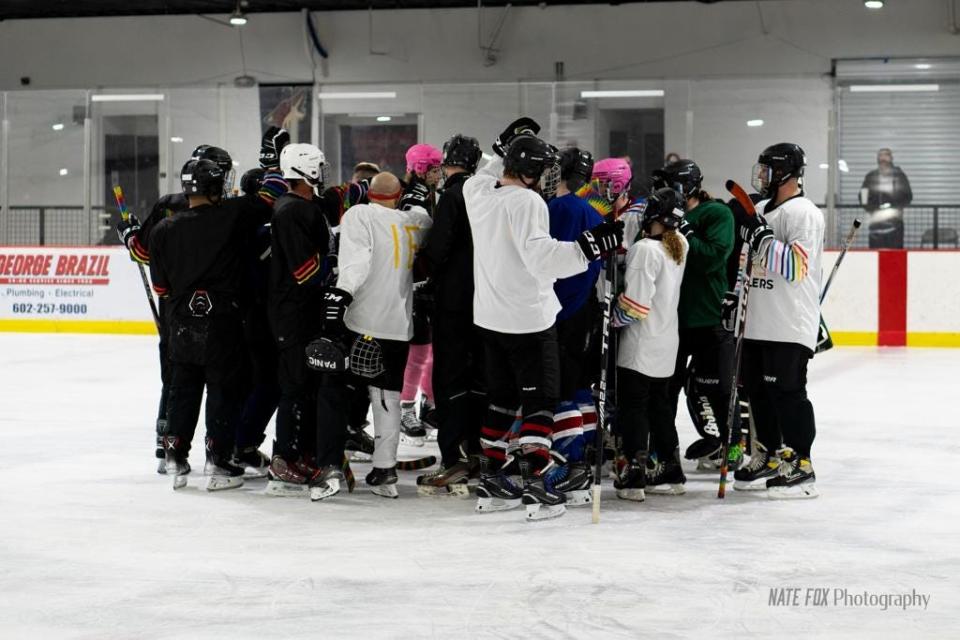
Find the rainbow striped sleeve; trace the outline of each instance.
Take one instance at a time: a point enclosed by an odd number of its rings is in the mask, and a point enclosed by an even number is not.
[[[790,282],[800,282],[807,276],[808,268],[808,252],[804,246],[796,241],[788,244],[773,238],[759,254],[760,260],[764,267],[779,274]]]
[[[258,197],[267,204],[272,206],[279,197],[286,193],[289,189],[288,183],[284,180],[279,172],[273,171],[265,173],[258,193]]]
[[[319,271],[321,262],[320,262],[319,252],[311,257],[293,272],[293,275],[298,284],[303,284]]]
[[[625,327],[637,321],[645,319],[649,312],[650,308],[640,304],[622,293],[618,298],[612,312],[611,321],[612,325],[616,328]]]

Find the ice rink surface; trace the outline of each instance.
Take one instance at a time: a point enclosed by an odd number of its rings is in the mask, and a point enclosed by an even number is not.
[[[620,502],[605,478],[601,525],[591,525],[589,508],[570,509],[562,519],[526,524],[521,511],[478,516],[471,501],[416,496],[414,472],[401,472],[400,499],[392,501],[370,494],[361,484],[368,465],[356,465],[358,492],[321,503],[260,495],[265,481],[251,481],[238,490],[208,495],[196,470],[188,489],[175,493],[153,467],[153,423],[158,391],[155,338],[0,334],[0,430],[5,449],[0,459],[0,636],[4,638],[688,638],[733,637],[960,638],[960,501],[953,478],[958,458],[960,350],[836,349],[814,359],[809,380],[819,428],[813,457],[822,496],[817,500],[776,502],[731,490],[723,503],[715,499],[716,475],[689,471],[686,497],[651,496],[642,504]],[[854,594],[919,592],[930,596],[928,608],[905,610],[835,605],[834,588]],[[800,607],[773,607],[769,602],[771,588],[801,587]],[[828,607],[804,606],[806,588],[830,588]],[[202,425],[193,446],[192,465],[202,467]],[[682,418],[681,446],[693,440],[693,428]],[[401,458],[424,452],[403,448]]]

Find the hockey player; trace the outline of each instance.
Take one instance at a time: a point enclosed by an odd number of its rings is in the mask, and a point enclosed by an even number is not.
[[[806,390],[807,366],[816,345],[819,320],[819,304],[824,218],[818,207],[804,195],[801,185],[806,159],[803,151],[797,144],[781,143],[769,147],[761,153],[753,172],[753,187],[767,199],[759,203],[757,217],[747,216],[738,221],[739,233],[749,244],[754,254],[746,321],[741,378],[748,393],[758,442],[749,465],[735,473],[735,489],[767,489],[770,498],[812,498],[818,496],[810,455],[815,433],[814,411]]]
[[[542,196],[551,197],[559,179],[558,154],[552,146],[530,134],[529,118],[512,123],[498,138],[494,150],[505,150],[501,179],[496,178],[498,161],[466,181],[463,190],[474,247],[474,321],[480,328],[485,347],[486,379],[489,405],[481,433],[483,451],[477,509],[482,512],[517,507],[523,499],[530,520],[563,514],[565,498],[549,481],[551,466],[550,449],[555,407],[559,399],[559,360],[555,321],[560,305],[553,290],[553,280],[584,272],[590,263],[621,242],[622,228],[615,223],[605,223],[585,232],[574,242],[561,242],[549,237],[549,214]],[[522,492],[504,472],[502,467],[515,452],[508,452],[505,438],[522,406],[519,440],[520,468],[525,483]]]
[[[269,319],[279,354],[278,380],[281,390],[267,491],[270,495],[301,495],[312,485],[325,485],[330,478],[337,480],[342,454],[333,462],[338,444],[337,440],[317,442],[317,378],[308,370],[305,359],[305,346],[320,331],[323,291],[331,272],[329,256],[333,253],[333,238],[316,193],[323,188],[326,167],[323,154],[317,147],[307,144],[289,144],[279,153],[280,169],[291,190],[276,201],[271,222],[271,266],[269,300]],[[334,450],[322,460],[320,453]]]
[[[584,456],[585,438],[593,438],[596,425],[596,410],[590,389],[592,369],[586,365],[593,322],[600,312],[594,288],[602,265],[596,260],[582,273],[558,280],[554,285],[554,291],[561,306],[556,321],[560,367],[560,401],[556,410],[551,456],[558,462],[551,479],[557,489],[566,494],[567,504],[573,506],[588,503],[592,474]],[[578,191],[590,182],[594,165],[592,154],[572,146],[560,153],[560,179],[556,197],[549,201],[550,235],[560,241],[575,241],[584,232],[602,224],[603,218],[587,201],[577,195]]]
[[[142,222],[132,213],[126,221],[121,220],[116,228],[120,241],[129,251],[132,259],[145,265],[149,265],[150,259],[149,244],[152,230],[161,221],[179,211],[189,208],[187,196],[180,191],[162,196],[152,208],[150,213]],[[156,436],[155,457],[159,460],[157,473],[165,474],[165,455],[163,443],[163,437],[166,432],[169,371],[169,362],[167,356],[167,333],[163,327],[165,315],[165,300],[159,299],[158,306],[160,327],[159,334],[159,345],[161,380],[161,391],[157,418],[155,426]],[[209,145],[200,145],[191,153],[191,159],[207,159],[216,163],[227,177],[233,170],[232,160],[225,150]],[[224,197],[228,196],[228,179],[224,177]]]
[[[686,452],[687,459],[698,459],[700,468],[717,468],[720,461],[710,459],[719,455],[722,440],[731,438],[730,429],[726,422],[733,367],[734,348],[732,334],[723,328],[722,315],[724,296],[728,289],[727,263],[734,246],[734,216],[725,204],[712,198],[702,188],[703,173],[693,160],[681,159],[653,172],[654,188],[672,188],[681,195],[681,208],[687,211],[679,229],[689,243],[689,253],[684,273],[679,305],[680,341],[675,369],[669,388],[673,415],[675,420],[680,391],[686,387],[688,374],[692,377],[686,389],[696,402],[700,412],[707,414],[707,436],[693,443]],[[681,484],[685,480],[679,462],[671,453],[670,459],[658,461],[671,480]],[[737,431],[729,448],[730,466],[736,470],[742,457]],[[664,451],[658,444],[657,453]]]
[[[644,203],[642,198],[632,200],[630,196],[632,181],[632,171],[628,162],[622,158],[607,158],[594,163],[592,175],[593,192],[589,199],[598,210],[609,210],[608,219],[613,220],[621,220],[624,225],[624,238],[622,252],[641,236],[641,219]],[[594,202],[598,194],[603,201],[599,203]]]
[[[210,160],[189,160],[181,171],[181,181],[190,208],[158,223],[150,236],[151,274],[154,290],[166,302],[164,327],[168,334],[170,368],[167,431],[164,437],[167,474],[173,476],[174,489],[184,486],[190,469],[188,458],[205,385],[207,389],[206,413],[207,490],[231,489],[242,485],[243,468],[232,464],[235,430],[241,409],[242,356],[237,347],[243,340],[243,252],[255,230],[257,215],[248,210],[252,207],[269,208],[265,203],[238,199],[224,199],[224,171]]]
[[[418,393],[422,392],[425,400],[424,408],[431,411],[434,401],[432,383],[433,356],[429,320],[420,309],[414,308],[414,335],[411,341],[401,397],[403,438],[409,445],[422,446],[427,434],[417,413],[416,404]],[[436,194],[441,178],[442,151],[428,144],[415,144],[406,151],[406,174],[403,186],[404,194],[423,198],[427,212],[432,216],[435,210]]]
[[[359,363],[354,372],[367,378],[374,421],[375,447],[373,455],[373,468],[365,479],[373,492],[384,497],[397,498],[396,456],[400,433],[400,394],[410,338],[413,334],[412,319],[413,267],[418,247],[422,246],[432,222],[424,207],[425,199],[402,194],[400,182],[392,173],[384,172],[374,177],[368,194],[371,204],[353,206],[341,221],[339,273],[336,284],[324,296],[324,330],[329,334],[343,333],[343,327],[358,335],[351,358],[355,361],[357,352],[362,348],[370,355],[366,362]]]
[[[618,498],[643,502],[647,487],[661,493],[684,493],[683,482],[672,483],[659,472],[665,461],[673,459],[678,441],[668,394],[668,383],[673,372],[679,344],[677,307],[680,296],[688,246],[677,230],[683,219],[681,198],[672,188],[660,188],[648,200],[641,222],[644,237],[631,246],[626,256],[625,291],[618,296],[611,320],[613,327],[624,327],[618,341],[617,366],[618,394],[618,427],[627,461],[615,483]],[[647,479],[648,435],[656,433],[657,463]]]
[[[483,343],[473,321],[473,246],[463,194],[463,184],[476,170],[482,155],[478,140],[457,133],[443,147],[444,186],[437,205],[429,243],[423,252],[429,266],[435,297],[432,331],[434,348],[433,382],[439,422],[437,439],[441,454],[441,468],[417,478],[418,490],[422,495],[449,494],[467,497],[467,481],[470,474],[469,456],[478,454],[480,423],[487,406],[483,378]]]

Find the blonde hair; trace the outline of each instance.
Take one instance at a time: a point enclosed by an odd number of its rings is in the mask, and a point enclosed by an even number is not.
[[[661,241],[669,257],[679,265],[683,264],[684,256],[684,246],[679,233],[675,230],[665,230],[661,236]]]

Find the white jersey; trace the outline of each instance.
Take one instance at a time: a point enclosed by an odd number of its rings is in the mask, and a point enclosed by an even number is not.
[[[684,247],[682,264],[677,264],[668,254],[660,240],[645,238],[634,243],[628,250],[626,260],[625,289],[617,303],[629,316],[642,317],[623,329],[618,340],[617,366],[626,368],[654,378],[668,378],[674,374],[679,343],[678,303],[689,244],[680,236]]]
[[[349,329],[357,333],[383,339],[406,341],[412,339],[412,269],[417,250],[422,246],[432,220],[423,208],[415,207],[404,212],[373,203],[356,205],[347,210],[340,224],[339,273],[336,286],[350,293],[354,297],[345,315],[344,322]]]
[[[517,186],[499,186],[494,170],[489,173],[481,172],[464,182],[463,193],[474,244],[474,323],[478,326],[502,333],[519,334],[540,332],[552,326],[561,307],[553,289],[554,280],[583,272],[589,264],[578,243],[558,241],[550,236],[548,208],[542,198],[534,191]]]
[[[806,197],[799,196],[787,200],[764,216],[768,226],[774,231],[774,240],[765,244],[760,255],[754,254],[745,332],[745,338],[750,339],[801,344],[814,351],[819,326],[822,255],[825,223],[823,214],[817,206]],[[769,200],[757,204],[757,210],[762,212]]]

